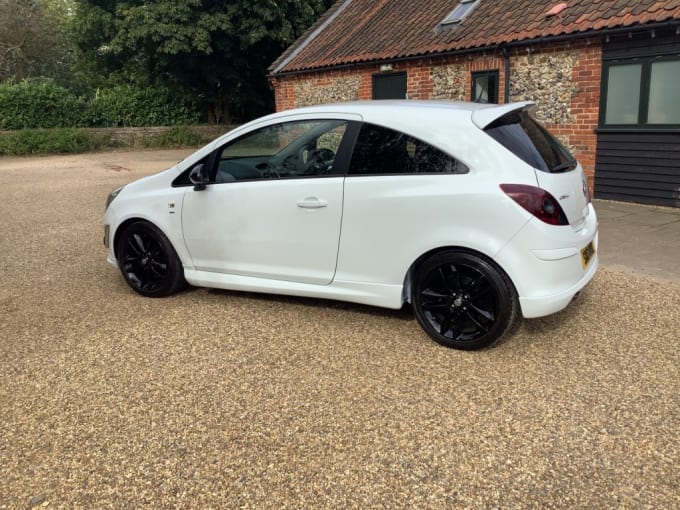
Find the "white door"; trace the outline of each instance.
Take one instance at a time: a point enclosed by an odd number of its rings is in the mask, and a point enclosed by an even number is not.
[[[185,242],[197,270],[316,284],[329,284],[335,272],[342,215],[344,169],[334,168],[335,158],[347,125],[345,121],[315,121],[293,122],[266,127],[244,136],[216,152],[212,165],[211,183],[201,192],[187,187],[182,206],[182,223]]]

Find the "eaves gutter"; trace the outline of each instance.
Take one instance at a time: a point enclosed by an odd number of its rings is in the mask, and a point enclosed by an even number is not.
[[[431,58],[444,58],[488,51],[501,51],[513,48],[530,46],[540,44],[578,40],[599,36],[612,36],[657,29],[680,27],[680,19],[675,19],[671,21],[630,26],[596,30],[551,36],[547,36],[504,43],[439,52],[372,60],[366,60],[349,63],[328,66],[281,72],[274,71],[266,76],[271,79],[320,72],[347,70],[367,65],[379,65],[389,63],[395,63],[406,62]],[[286,64],[291,61],[293,57],[286,60]],[[277,69],[284,67],[283,62]]]

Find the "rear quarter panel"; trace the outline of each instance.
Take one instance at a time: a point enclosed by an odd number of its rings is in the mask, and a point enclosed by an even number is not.
[[[504,195],[495,181],[472,173],[461,175],[420,175],[368,176],[348,177],[345,181],[345,199],[336,280],[345,281],[401,285],[411,264],[423,254],[440,247],[461,247],[477,251],[492,257],[504,247],[530,218],[518,206]]]

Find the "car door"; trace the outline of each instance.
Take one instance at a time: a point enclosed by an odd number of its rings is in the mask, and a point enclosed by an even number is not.
[[[182,206],[182,223],[184,239],[196,270],[315,284],[329,284],[335,273],[343,204],[343,183],[348,151],[343,144],[349,123],[345,120],[312,119],[284,122],[257,129],[216,150],[211,159],[210,183],[201,192],[187,187]]]

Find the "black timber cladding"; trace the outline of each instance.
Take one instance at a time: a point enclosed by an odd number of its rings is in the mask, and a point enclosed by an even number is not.
[[[680,207],[680,133],[616,133],[599,132],[598,137],[596,158],[595,187],[595,197],[600,198],[676,207]]]
[[[610,129],[602,126],[598,131],[595,171],[595,196],[599,198],[619,200],[674,207],[680,207],[680,129],[673,127],[666,129]],[[653,38],[651,31],[640,32],[631,37],[626,36],[614,39],[604,45],[603,58],[604,62],[655,56],[680,55],[680,36],[673,31],[666,34],[655,32]]]

